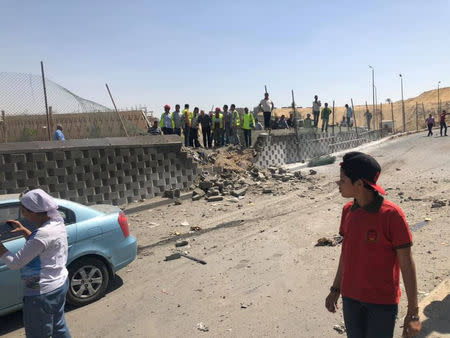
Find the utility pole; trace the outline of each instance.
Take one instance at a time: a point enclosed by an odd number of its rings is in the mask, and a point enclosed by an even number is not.
[[[374,75],[374,66],[373,68],[370,64],[369,67],[372,71],[372,83],[373,101],[373,110],[372,115],[374,119],[374,123],[373,121],[374,127],[374,131],[376,128],[376,121],[375,104],[375,92]]]
[[[392,132],[395,133],[395,125],[394,116],[393,103],[391,100],[390,105],[391,105],[391,109],[392,125]]]
[[[438,107],[437,105],[438,113],[438,117],[441,111],[440,104],[440,85],[441,81],[438,81]]]
[[[399,76],[401,80],[401,90],[402,108],[402,114],[403,128],[403,132],[406,132],[406,123],[405,108],[404,104],[403,87],[403,78],[402,74],[399,74]]]
[[[46,86],[44,70],[43,62],[41,60],[41,70],[43,85],[44,96],[46,112],[47,123],[48,139],[50,142],[51,140],[51,133],[50,126],[49,113],[47,95]]]

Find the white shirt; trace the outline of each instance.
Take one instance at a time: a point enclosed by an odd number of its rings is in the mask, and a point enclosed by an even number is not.
[[[313,111],[318,112],[320,112],[321,102],[320,100],[316,100],[318,101],[313,101]]]
[[[273,103],[270,99],[263,99],[260,101],[260,105],[262,108],[263,112],[270,112],[272,111],[272,107]]]
[[[0,257],[3,263],[11,269],[21,269],[21,275],[24,285],[24,296],[30,296],[48,293],[55,290],[63,285],[67,278],[68,274],[66,267],[68,252],[68,246],[66,229],[63,221],[58,221],[50,220],[42,226],[36,229],[27,240],[23,248],[14,254],[8,251],[4,255]]]

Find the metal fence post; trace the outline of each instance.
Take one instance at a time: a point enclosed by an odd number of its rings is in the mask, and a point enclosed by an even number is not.
[[[6,124],[5,111],[3,110],[1,111],[2,117],[2,121],[3,137],[3,142],[6,143],[7,143],[7,129]]]
[[[44,71],[43,63],[41,60],[41,71],[43,84],[44,96],[46,112],[47,120],[48,138],[48,140],[51,140],[50,125],[49,120],[49,116],[48,105],[46,87]]]

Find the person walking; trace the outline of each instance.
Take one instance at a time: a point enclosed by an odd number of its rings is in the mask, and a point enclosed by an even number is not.
[[[26,220],[36,225],[36,229],[32,231],[26,228],[17,220],[5,220],[14,228],[11,232],[22,235],[26,241],[23,247],[16,253],[11,252],[0,242],[0,259],[9,269],[20,270],[21,277],[23,282],[23,319],[26,337],[71,337],[65,318],[64,311],[66,296],[69,287],[68,274],[66,267],[68,252],[68,246],[67,235],[64,221],[58,211],[58,206],[53,198],[39,188],[28,192],[20,199],[20,207],[21,213]]]
[[[198,134],[199,120],[198,122],[199,114],[199,108],[195,106],[193,113],[193,115],[191,121],[190,136],[189,145],[192,147],[200,147],[200,144],[198,140]]]
[[[427,137],[432,136],[433,134],[432,130],[435,125],[435,120],[431,113],[429,116],[425,121],[427,125],[428,129],[428,133]]]
[[[349,131],[352,124],[352,118],[353,112],[351,106],[350,108],[348,104],[345,104],[346,113],[345,117],[346,117],[347,128]]]
[[[240,115],[238,111],[236,109],[235,104],[231,104],[230,108],[231,112],[231,128],[232,126],[231,135],[231,143],[234,145],[239,145],[240,141],[238,132],[240,127]]]
[[[328,129],[329,119],[330,113],[331,115],[331,110],[328,106],[328,103],[325,103],[321,113],[322,125],[322,129],[321,127],[322,132],[327,131]]]
[[[252,113],[249,113],[249,111],[247,107],[244,108],[243,121],[242,128],[243,130],[245,142],[245,146],[248,147],[246,148],[251,147],[252,143],[251,136],[251,131],[255,126],[255,121],[254,117]]]
[[[223,113],[222,115],[221,110],[218,106],[215,110],[215,113],[212,118],[212,127],[214,142],[214,147],[217,148],[223,145],[222,141],[223,141],[224,124],[223,117]]]
[[[204,149],[205,148],[211,148],[211,142],[212,144],[211,135],[211,127],[212,121],[211,117],[207,114],[205,114],[204,110],[200,110],[200,115],[198,120],[202,130],[203,142]]]
[[[181,136],[182,122],[182,118],[180,110],[180,105],[176,103],[175,110],[171,115],[171,118],[173,122],[173,133],[178,135]]]
[[[318,128],[319,114],[320,116],[321,101],[319,100],[317,94],[316,96],[315,94],[314,99],[312,106],[312,109],[314,125],[315,128]]]
[[[191,113],[189,110],[189,104],[185,104],[184,108],[182,112],[182,120],[184,139],[185,147],[189,146],[190,137],[191,119]]]
[[[63,128],[61,124],[57,124],[55,133],[54,134],[54,138],[52,138],[56,141],[65,141],[65,137],[63,133]]]
[[[443,136],[443,129],[445,130],[444,135],[445,136],[447,136],[447,132],[446,117],[446,116],[448,113],[444,109],[440,115],[440,136]]]
[[[264,95],[264,99],[261,100],[259,105],[259,109],[263,112],[264,120],[264,129],[266,130],[270,130],[271,128],[271,118],[272,112],[274,108],[274,104],[272,100],[269,97],[269,93],[266,92]]]
[[[336,182],[342,197],[354,199],[343,207],[339,232],[343,239],[338,268],[329,294],[326,298],[325,305],[328,311],[336,312],[338,299],[342,294],[344,321],[348,337],[381,337],[386,338],[393,337],[394,329],[401,292],[399,283],[401,270],[408,301],[407,312],[404,322],[403,337],[412,337],[420,331],[421,325],[418,315],[417,282],[415,266],[411,250],[412,236],[404,214],[400,207],[382,197],[386,192],[377,182],[381,169],[379,164],[372,156],[359,152],[350,152],[344,155],[340,168],[340,179]]]
[[[371,125],[372,113],[371,114],[368,108],[366,108],[366,111],[364,115],[366,119],[367,124],[367,128],[370,132],[371,129]]]
[[[164,135],[168,135],[173,134],[174,123],[173,122],[172,117],[170,113],[170,106],[166,104],[164,107],[164,113],[161,115],[159,127],[161,128],[162,132]]]

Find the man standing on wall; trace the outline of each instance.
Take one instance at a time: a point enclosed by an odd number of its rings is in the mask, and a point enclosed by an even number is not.
[[[204,110],[201,110],[200,115],[198,120],[201,126],[203,138],[203,145],[205,149],[207,148],[211,148],[212,141],[211,138],[211,125],[212,121],[210,116],[207,114],[205,114]]]
[[[260,101],[259,108],[261,109],[259,110],[263,112],[264,120],[264,127],[266,130],[271,129],[271,117],[274,106],[273,101],[269,98],[269,94],[266,92],[264,96],[264,99]]]
[[[182,117],[180,111],[180,105],[178,104],[176,104],[175,109],[171,116],[173,122],[173,126],[174,134],[181,136],[182,121]]]
[[[170,112],[170,106],[166,104],[164,107],[164,112],[161,116],[159,125],[164,135],[169,135],[173,133],[173,123],[172,118]]]
[[[215,148],[219,147],[222,145],[224,125],[223,122],[223,113],[222,115],[221,110],[218,106],[215,110],[215,113],[212,118],[212,126],[213,130],[214,146]]]
[[[189,104],[185,104],[184,109],[182,112],[183,127],[184,139],[185,147],[188,147],[189,145],[190,136],[191,120],[191,114],[189,110]]]
[[[230,108],[231,110],[231,121],[232,131],[231,129],[232,137],[232,142],[235,146],[236,145],[240,144],[240,138],[239,140],[238,130],[240,126],[240,115],[239,113],[236,109],[235,104],[231,104]]]
[[[232,115],[230,111],[228,109],[228,105],[224,105],[223,107],[223,111],[224,125],[225,132],[223,135],[222,144],[224,145],[228,145],[229,144],[231,140],[232,126]]]
[[[314,123],[314,127],[317,128],[318,128],[319,115],[320,115],[321,101],[319,100],[317,95],[315,95],[314,98],[313,105],[312,103],[312,108]]]
[[[322,125],[322,133],[325,129],[326,132],[328,128],[329,119],[330,113],[331,115],[331,110],[328,106],[328,103],[325,103],[325,107],[323,108],[321,113]]]
[[[345,104],[346,112],[347,128],[349,130],[351,126],[352,115],[353,113],[352,108],[347,104]]]

